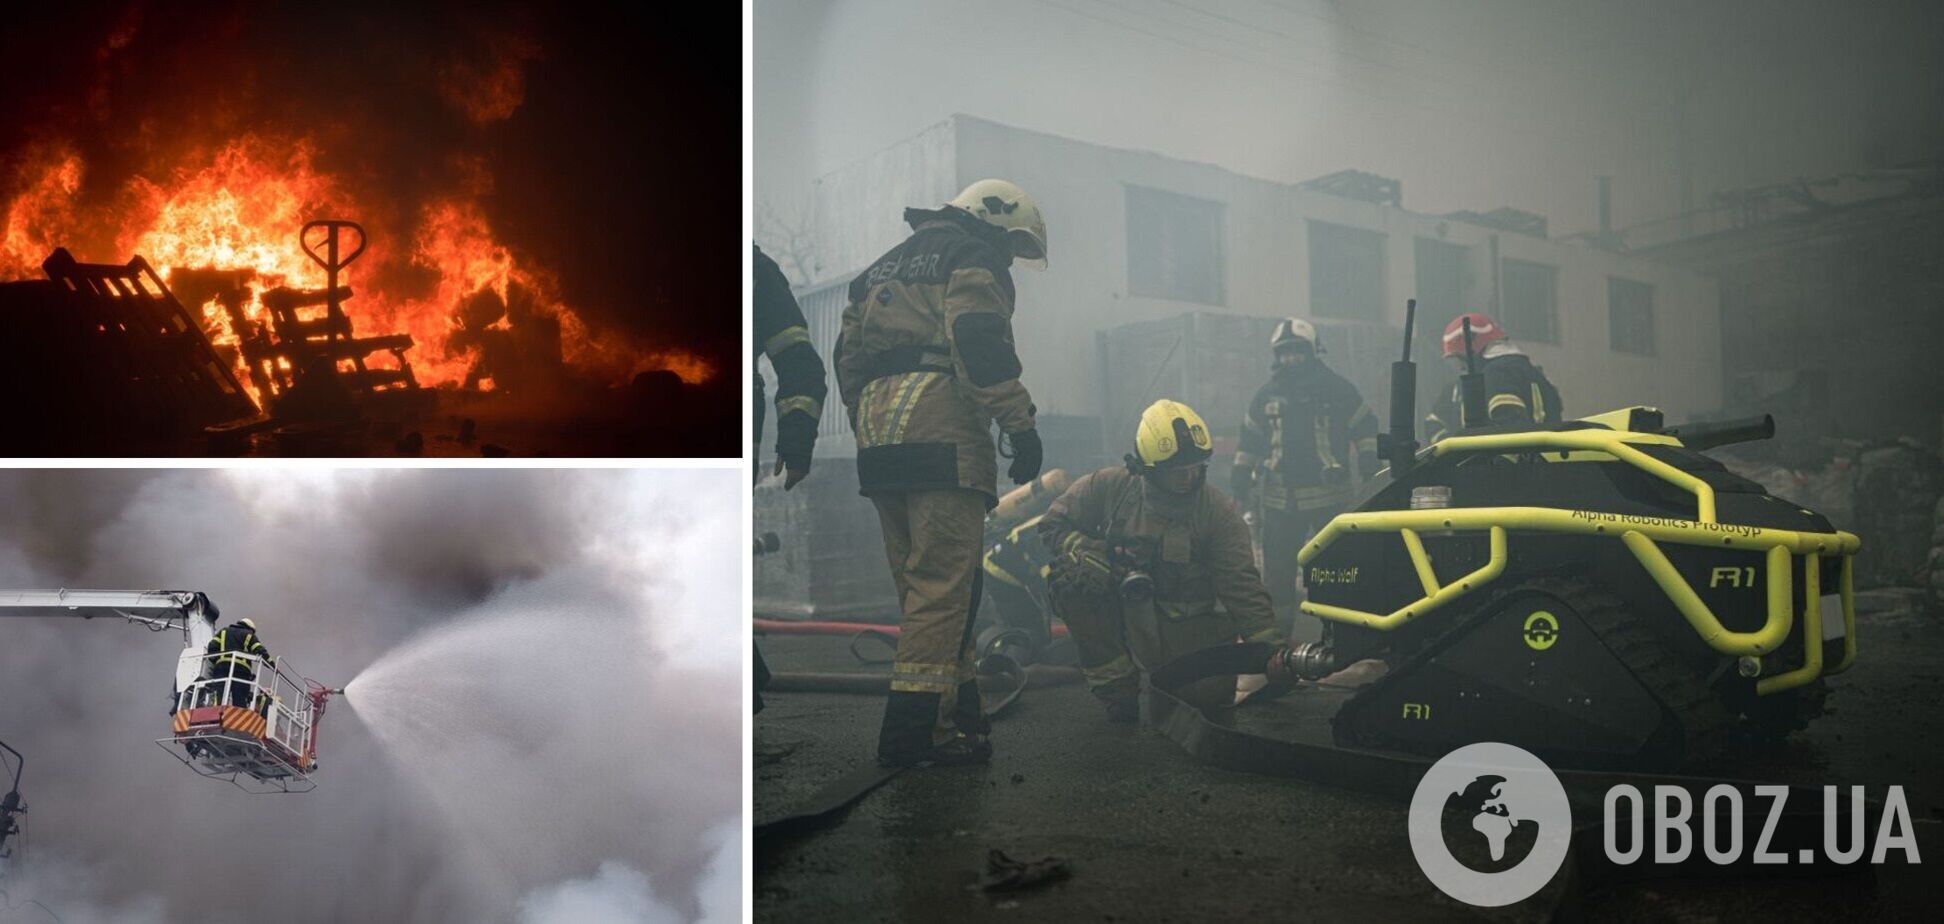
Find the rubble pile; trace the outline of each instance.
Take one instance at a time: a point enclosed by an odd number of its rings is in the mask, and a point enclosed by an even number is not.
[[[1855,532],[1864,539],[1865,551],[1856,558],[1855,582],[1858,589],[1905,589],[1926,600],[1932,613],[1944,613],[1944,458],[1908,437],[1887,444],[1847,445],[1820,467],[1809,469],[1793,468],[1773,459],[1724,454],[1724,462],[1736,473],[1762,484],[1770,492],[1811,509],[1824,512],[1838,528]]]

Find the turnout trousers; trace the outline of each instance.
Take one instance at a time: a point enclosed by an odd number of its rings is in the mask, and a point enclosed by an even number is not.
[[[982,586],[983,527],[987,503],[983,494],[963,488],[874,494],[871,498],[878,511],[889,566],[895,583],[902,618],[891,684],[878,745],[880,758],[900,759],[923,753],[960,735],[983,736],[988,730],[979,699],[971,655],[973,622]]]
[[[1173,619],[1162,616],[1152,602],[1123,602],[1115,592],[1067,592],[1055,594],[1054,609],[1067,624],[1082,672],[1092,693],[1108,705],[1132,702],[1139,695],[1140,672],[1153,670],[1173,659],[1200,649],[1236,640],[1231,620],[1219,613]],[[1200,680],[1184,691],[1186,699],[1200,708],[1233,705],[1236,678],[1229,676]]]

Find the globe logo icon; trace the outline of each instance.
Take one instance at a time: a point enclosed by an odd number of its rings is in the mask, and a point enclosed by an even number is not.
[[[1465,746],[1448,753],[1428,770],[1414,793],[1408,823],[1412,852],[1429,880],[1448,896],[1475,906],[1494,907],[1512,904],[1535,894],[1553,879],[1563,862],[1571,840],[1571,808],[1556,775],[1537,757],[1512,745],[1488,742]]]
[[[1512,802],[1500,793],[1506,778],[1495,774],[1480,774],[1461,790],[1451,793],[1444,805],[1441,830],[1448,851],[1466,867],[1482,873],[1496,873],[1515,868],[1527,858],[1537,840],[1540,822],[1514,810]]]

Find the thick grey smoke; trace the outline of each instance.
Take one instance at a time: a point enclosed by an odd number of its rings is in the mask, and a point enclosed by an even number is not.
[[[0,472],[0,587],[190,588],[209,592],[229,617],[254,616],[269,647],[308,676],[339,685],[367,671],[446,714],[428,730],[380,719],[417,706],[358,687],[356,707],[336,700],[323,724],[317,791],[259,797],[196,775],[149,742],[166,732],[166,703],[179,636],[102,620],[0,619],[0,737],[26,754],[27,839],[1,884],[0,921],[40,921],[36,898],[70,922],[313,920],[554,921],[584,903],[647,894],[668,920],[735,919],[738,907],[723,904],[723,876],[739,884],[739,843],[718,833],[739,823],[740,694],[735,585],[710,558],[740,562],[735,536],[737,472],[345,471]],[[694,654],[712,631],[714,658]]]
[[[1210,0],[995,0],[977,5],[938,0],[756,0],[753,10],[753,164],[759,215],[792,224],[811,181],[917,134],[956,112],[1101,145],[1145,150],[1289,183],[1352,167],[1400,179],[1408,207],[1427,212],[1509,206],[1548,215],[1556,232],[1585,231],[1597,226],[1596,176],[1614,176],[1614,221],[1620,226],[1667,217],[1719,190],[1936,158],[1944,143],[1944,8],[1935,3],[1735,0],[1703,4],[1665,0],[1474,0],[1285,0],[1227,3]]]

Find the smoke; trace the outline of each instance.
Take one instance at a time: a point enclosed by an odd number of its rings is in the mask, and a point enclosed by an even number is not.
[[[158,474],[149,470],[101,470],[85,482],[54,471],[21,469],[0,483],[0,509],[12,512],[0,526],[13,541],[9,545],[19,551],[34,567],[47,571],[75,573],[87,568],[93,534],[117,517],[136,492]]]
[[[194,774],[149,742],[165,733],[167,694],[179,638],[105,620],[0,619],[0,737],[23,752],[31,838],[4,880],[10,924],[42,900],[63,919],[251,921],[301,908],[309,918],[338,920],[509,921],[573,898],[643,883],[670,920],[696,920],[725,907],[718,838],[697,835],[739,822],[740,692],[736,622],[722,618],[737,599],[734,541],[736,472],[468,471],[249,471],[0,472],[0,587],[189,588],[209,592],[229,617],[254,616],[270,649],[303,674],[335,685],[355,676],[351,705],[335,701],[322,726],[317,790],[294,796],[255,796]]]
[[[38,850],[17,864],[8,878],[0,880],[0,922],[11,924],[168,924],[165,901],[151,893],[104,903],[98,897],[108,892],[110,884],[98,869],[77,858]]]
[[[671,924],[683,920],[659,903],[644,875],[613,862],[603,862],[594,877],[564,883],[536,891],[521,900],[520,924]]]
[[[660,899],[642,874],[624,865],[610,861],[602,863],[594,875],[534,890],[520,900],[519,924],[657,924],[686,921],[686,917]],[[711,924],[728,924],[740,920],[740,825],[728,825],[720,829],[709,839],[721,843],[708,882],[703,891],[703,912],[699,920]]]
[[[961,113],[1096,144],[1143,150],[1291,183],[1351,167],[1402,180],[1407,207],[1428,212],[1509,206],[1546,214],[1557,233],[1597,227],[1596,176],[1614,176],[1614,220],[1621,225],[1666,217],[1688,203],[1704,206],[1715,190],[1935,158],[1944,150],[1944,9],[1933,3],[1858,4],[1839,0],[1609,3],[1502,0],[1461,4],[1407,0],[1269,2],[1001,0],[978,5],[929,0],[757,0],[753,6],[753,165],[756,200],[788,217],[812,181]],[[922,74],[923,92],[885,92]]]

